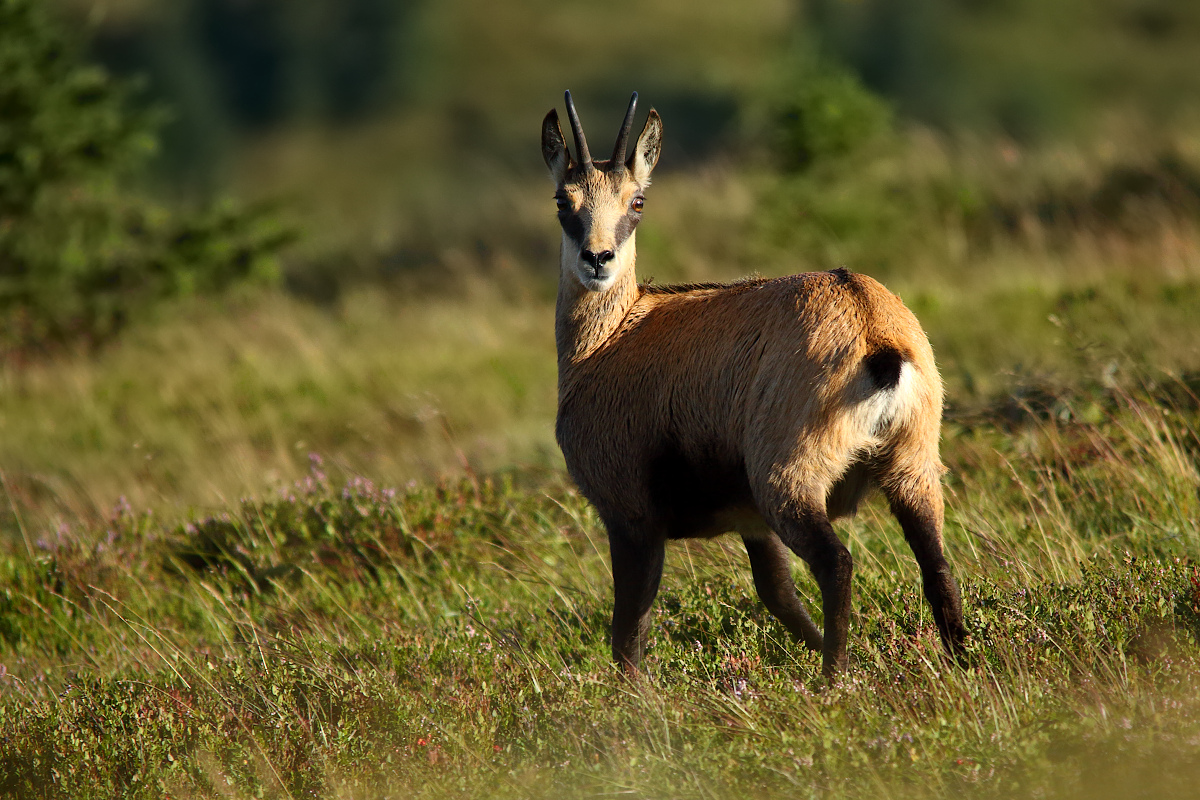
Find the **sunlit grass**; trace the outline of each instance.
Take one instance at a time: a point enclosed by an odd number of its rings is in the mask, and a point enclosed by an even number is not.
[[[568,793],[695,797],[856,795],[1114,797],[1135,784],[1156,796],[1172,796],[1200,776],[1193,744],[1200,732],[1196,678],[1200,657],[1200,590],[1195,409],[1122,394],[1090,422],[1056,417],[1026,424],[1020,445],[983,424],[973,439],[947,444],[953,473],[947,543],[962,583],[971,641],[968,668],[945,663],[903,538],[877,503],[841,528],[856,559],[850,674],[834,688],[823,683],[818,657],[797,649],[754,597],[742,549],[732,540],[671,546],[643,681],[629,682],[608,664],[609,590],[603,529],[583,499],[561,483],[525,491],[501,476],[390,490],[313,460],[307,476],[268,499],[167,528],[132,509],[36,543],[32,561],[14,543],[3,560],[6,593],[0,603],[1,784],[16,792],[71,797],[172,794],[294,797],[313,792],[352,797],[545,796]],[[1112,523],[1135,495],[1154,505]],[[799,571],[801,590],[818,612],[812,580]],[[1154,772],[1135,768],[1144,756],[1161,760]],[[1073,474],[1071,503],[1060,495]]]
[[[948,468],[946,545],[961,581],[972,640],[966,669],[944,662],[910,552],[879,500],[838,526],[856,561],[849,676],[832,688],[820,678],[819,658],[795,647],[755,597],[744,554],[736,539],[671,545],[643,681],[629,682],[609,665],[610,580],[604,529],[569,483],[553,440],[555,369],[552,309],[556,242],[545,183],[519,182],[482,192],[445,220],[402,197],[358,228],[311,238],[301,266],[363,271],[314,304],[281,294],[175,307],[98,353],[64,354],[0,371],[0,789],[19,796],[548,797],[626,794],[647,797],[1075,797],[1178,796],[1200,779],[1200,642],[1200,449],[1196,375],[1200,364],[1200,247],[1194,220],[1160,208],[1137,230],[1025,220],[1023,229],[980,232],[939,204],[933,178],[966,169],[952,152],[883,152],[823,207],[821,175],[785,183],[767,173],[714,165],[657,181],[638,240],[642,278],[702,280],[830,267],[838,259],[883,279],[916,313],[931,336],[950,395],[941,451]],[[389,259],[396,241],[370,238],[390,212],[437,244],[419,270]],[[1027,215],[1029,198],[992,175],[981,185]],[[819,618],[815,584],[798,564],[795,577]],[[822,228],[822,247],[802,246]]]
[[[0,420],[4,454],[0,460],[16,502],[73,516],[98,517],[123,494],[139,507],[176,508],[224,504],[304,474],[310,451],[328,454],[342,466],[398,483],[465,467],[487,470],[514,464],[542,467],[558,463],[551,432],[555,368],[552,325],[543,305],[515,305],[481,292],[473,302],[434,300],[403,302],[366,292],[350,297],[334,315],[279,296],[224,308],[186,308],[179,318],[135,331],[123,343],[95,358],[83,355],[6,371],[0,381],[6,413]]]
[[[11,501],[40,523],[59,516],[97,519],[123,495],[135,505],[177,515],[190,507],[219,507],[247,494],[255,495],[305,473],[310,452],[320,453],[349,470],[396,484],[465,470],[488,472],[511,465],[540,469],[561,464],[553,436],[555,362],[552,301],[525,277],[507,279],[467,274],[450,289],[408,297],[366,288],[351,291],[330,311],[281,296],[182,309],[172,318],[135,328],[124,340],[95,356],[83,354],[4,369],[0,376],[0,466],[7,478]],[[1192,274],[1178,279],[1149,270],[1132,275],[1110,260],[1101,278],[1073,279],[1066,259],[1043,253],[1021,264],[1028,281],[1004,276],[1009,257],[986,259],[974,267],[974,284],[959,276],[924,285],[914,278],[889,281],[918,315],[934,342],[955,419],[993,403],[1043,402],[1075,385],[1101,387],[1114,380],[1170,382],[1200,365],[1200,284]],[[716,269],[659,257],[650,225],[641,273],[663,279],[711,277]]]

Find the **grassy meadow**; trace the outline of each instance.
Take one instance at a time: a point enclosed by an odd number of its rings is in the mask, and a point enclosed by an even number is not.
[[[826,267],[846,254],[866,262],[918,312],[934,343],[949,392],[943,451],[949,470],[947,545],[962,584],[971,638],[969,667],[943,662],[913,562],[895,525],[877,500],[840,529],[857,560],[850,674],[833,688],[822,684],[818,658],[796,648],[756,599],[736,540],[671,546],[644,681],[629,683],[608,664],[610,592],[603,527],[565,478],[554,442],[553,264],[505,264],[504,254],[462,255],[461,266],[404,293],[350,284],[334,306],[318,307],[281,292],[171,308],[98,353],[68,353],[4,372],[1,450],[5,497],[0,620],[0,788],[27,797],[548,797],[557,795],[662,797],[885,796],[1184,797],[1200,778],[1200,244],[1195,220],[1153,194],[1126,194],[1115,224],[1090,224],[1084,204],[1067,223],[1038,212],[1044,196],[1095,197],[1116,167],[1043,175],[1031,191],[1002,182],[1006,152],[977,146],[970,158],[917,132],[839,173],[791,181],[729,166],[665,174],[654,188],[640,240],[640,274],[666,281]],[[544,185],[518,186],[518,220],[554,242]],[[940,204],[947,176],[984,193],[991,217]],[[823,251],[811,225],[780,226],[826,192]],[[816,586],[798,563],[795,575],[817,614]]]
[[[898,50],[891,108],[835,81],[832,100],[881,123],[789,169],[770,150],[770,92],[798,12],[778,0],[731,4],[621,3],[617,11],[640,20],[608,60],[576,60],[594,17],[582,4],[523,3],[498,17],[480,0],[411,6],[423,77],[396,107],[341,124],[310,114],[242,136],[195,79],[178,115],[206,145],[237,140],[209,175],[248,201],[271,200],[302,236],[284,256],[281,284],[164,301],[100,345],[68,343],[0,362],[0,796],[26,798],[775,798],[1186,798],[1200,785],[1200,123],[1182,107],[1165,116],[1123,106],[1140,92],[1161,105],[1194,85],[1193,13],[1076,2],[1082,16],[1011,3],[1084,35],[1046,29],[1065,54],[988,21],[1005,4],[909,2],[924,13],[950,6],[959,46],[1012,59],[1004,75],[975,60],[953,86],[924,77],[923,49]],[[643,678],[629,681],[609,663],[611,591],[605,530],[565,474],[553,433],[556,381],[553,323],[559,234],[536,143],[538,122],[570,79],[589,130],[616,124],[630,83],[664,114],[668,143],[637,234],[639,276],[659,282],[721,280],[845,266],[881,279],[914,310],[931,338],[945,383],[946,546],[961,587],[970,640],[964,666],[945,661],[904,537],[878,497],[837,528],[855,558],[849,673],[833,686],[757,600],[742,545],[734,538],[670,545]],[[983,119],[992,105],[1033,126],[1037,108],[1010,109],[1005,93],[1025,75],[1054,113],[1064,74],[1113,104],[1050,136],[934,123],[957,101]],[[61,0],[116,45],[152,41],[180,79],[201,45],[183,38],[187,14],[154,16],[154,3]],[[883,3],[813,3],[850,56]],[[271,30],[316,48],[322,27],[349,22],[315,0]],[[1105,61],[1116,17],[1138,31],[1124,72]],[[795,559],[796,584],[819,623],[816,582]],[[195,0],[187,8],[236,14],[270,6]],[[711,122],[710,140],[686,138]]]

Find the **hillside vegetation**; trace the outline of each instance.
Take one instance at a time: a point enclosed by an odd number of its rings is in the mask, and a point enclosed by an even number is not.
[[[944,664],[903,538],[878,503],[841,529],[856,559],[851,675],[835,688],[822,684],[816,659],[793,646],[754,596],[744,556],[735,541],[671,547],[644,682],[630,684],[610,667],[606,639],[611,600],[603,528],[562,476],[552,438],[554,367],[548,282],[519,274],[466,272],[437,281],[417,302],[354,289],[329,313],[280,295],[181,310],[174,320],[140,328],[97,356],[67,357],[5,374],[5,592],[0,600],[1,786],[20,796],[144,796],[547,797],[561,794],[702,797],[859,795],[911,796],[1184,797],[1200,776],[1200,567],[1200,282],[1195,220],[1159,206],[1161,198],[1126,194],[1129,230],[1039,216],[1036,204],[1013,193],[1017,225],[974,232],[962,218],[898,228],[889,254],[867,235],[830,240],[830,248],[878,254],[881,275],[908,300],[930,332],[950,391],[943,451],[949,467],[947,545],[962,584],[972,639],[969,668]],[[811,187],[715,170],[664,178],[650,196],[641,269],[671,278],[725,277],[795,245],[761,233],[785,202],[805,203]],[[886,177],[925,164],[920,138],[868,165]],[[901,251],[915,255],[911,275],[889,260]],[[840,191],[875,193],[861,173]],[[802,589],[815,610],[815,587],[798,565]],[[732,246],[715,229],[745,237]]]
[[[5,556],[0,628],[4,651],[0,786],[19,796],[515,797],[625,793],[658,797],[818,796],[867,793],[896,796],[1184,797],[1200,776],[1195,744],[1200,733],[1200,592],[1196,398],[1176,385],[1157,397],[1113,393],[1071,400],[1016,427],[983,421],[952,429],[948,546],[961,577],[972,640],[965,669],[946,664],[902,538],[878,503],[842,529],[857,564],[850,674],[834,688],[823,685],[818,657],[799,650],[754,597],[742,552],[733,542],[671,547],[644,680],[632,684],[609,665],[606,637],[610,601],[603,530],[581,497],[553,479],[527,490],[511,475],[392,490],[332,472],[314,455],[308,476],[274,495],[176,526],[119,505],[102,525],[29,531]]]
[[[96,57],[142,53],[152,96],[188,85],[162,138],[164,165],[142,184],[118,170],[73,177],[46,196],[67,204],[106,197],[156,210],[148,250],[84,246],[146,233],[113,215],[67,258],[56,235],[38,237],[36,252],[63,277],[116,261],[132,269],[236,269],[227,289],[171,279],[99,335],[72,338],[73,321],[43,343],[26,338],[0,365],[0,795],[19,797],[757,797],[1184,798],[1200,783],[1200,129],[1183,98],[1195,81],[1194,13],[1156,2],[1040,3],[925,0],[831,3],[696,4],[685,21],[676,2],[619,3],[613,13],[640,22],[607,60],[570,59],[601,22],[582,3],[516,3],[506,16],[486,3],[301,2],[193,0],[175,5],[64,0],[65,19],[87,20]],[[536,144],[537,123],[570,80],[598,142],[616,125],[630,86],[663,113],[669,142],[637,235],[639,276],[662,283],[845,267],[879,277],[914,310],[931,338],[945,382],[946,548],[961,585],[970,641],[966,665],[946,663],[903,535],[878,499],[837,527],[856,560],[848,674],[832,687],[756,598],[743,548],[734,538],[670,546],[643,679],[631,682],[609,664],[611,590],[604,527],[566,478],[553,436],[556,379],[553,328],[558,232]],[[180,199],[208,185],[273,206],[232,212],[194,260],[167,221],[221,220]],[[364,64],[339,60],[334,31],[372,28],[362,52],[419,39],[428,48],[391,54],[357,95],[339,92]],[[272,42],[279,96],[237,93],[238,72],[201,67]],[[910,23],[890,50],[875,35],[898,9]],[[212,38],[210,20],[240,21],[255,37]],[[797,559],[796,582],[819,621],[817,586]],[[0,219],[0,246],[27,229]],[[1129,70],[1107,67],[1106,51],[1122,53]]]

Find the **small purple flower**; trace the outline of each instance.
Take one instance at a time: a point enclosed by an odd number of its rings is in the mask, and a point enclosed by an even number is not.
[[[127,517],[133,517],[133,510],[126,497],[121,494],[110,513],[110,520],[115,521]]]
[[[324,464],[324,460],[320,454],[316,452],[310,452],[309,455],[311,478],[314,478],[317,482],[322,484],[326,482],[327,477],[322,468]]]

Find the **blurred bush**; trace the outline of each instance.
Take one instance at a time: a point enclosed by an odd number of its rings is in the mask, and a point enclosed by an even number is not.
[[[781,165],[786,171],[801,171],[818,162],[847,155],[890,132],[892,123],[890,108],[880,97],[866,89],[858,78],[851,72],[817,60],[812,49],[804,48],[793,62],[773,101],[773,144]]]
[[[178,116],[160,132],[154,177],[169,195],[202,198],[225,186],[245,197],[285,197],[309,234],[289,258],[286,285],[295,293],[334,307],[347,287],[366,283],[413,294],[482,274],[512,287],[534,274],[539,293],[553,277],[555,234],[546,207],[535,123],[570,86],[590,135],[608,143],[632,88],[659,110],[668,124],[654,213],[638,242],[663,278],[727,277],[734,269],[788,270],[846,264],[884,274],[943,252],[966,270],[971,249],[1099,228],[1117,215],[1144,231],[1192,214],[1188,205],[1165,216],[1156,210],[1190,197],[1189,171],[1163,168],[1153,155],[1178,153],[1180,165],[1199,164],[1193,141],[1200,84],[1200,4],[1159,0],[749,0],[734,5],[722,0],[617,0],[602,7],[584,2],[457,0],[42,0],[89,37],[89,53],[118,75],[147,74],[146,95],[167,102]],[[638,21],[597,47],[596,33],[615,19]],[[731,177],[722,196],[703,181],[719,172]],[[674,180],[700,182],[668,198]],[[1120,171],[1126,167],[1149,177],[1143,186]],[[763,151],[771,151],[769,175],[760,173]]]
[[[1192,111],[1200,85],[1200,4],[1175,0],[962,0],[806,0],[801,26],[820,40],[825,53],[852,67],[869,88],[891,99],[901,113],[949,129],[995,130],[1024,143],[1092,125],[1098,113],[1120,109],[1164,124]]]
[[[147,95],[169,103],[174,117],[161,129],[162,150],[154,165],[166,183],[189,192],[209,192],[223,177],[220,173],[242,138],[300,123],[351,125],[388,112],[410,100],[426,70],[425,43],[418,33],[423,0],[174,0],[169,3],[97,3],[92,0],[51,0],[73,24],[88,29],[90,55],[118,75],[145,75]]]
[[[154,150],[162,111],[134,109],[131,84],[114,81],[104,70],[84,62],[77,46],[55,26],[38,0],[0,1],[0,353],[11,356],[78,342],[95,345],[116,333],[133,317],[161,300],[201,292],[215,292],[242,282],[269,282],[276,279],[275,255],[291,236],[266,209],[239,209],[227,203],[191,212],[171,211],[127,189],[124,181]]]

